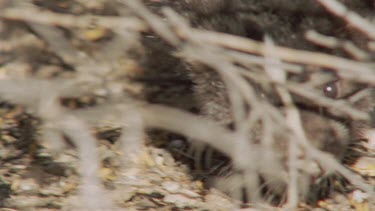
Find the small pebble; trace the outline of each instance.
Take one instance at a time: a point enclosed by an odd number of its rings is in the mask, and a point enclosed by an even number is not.
[[[155,157],[154,160],[156,164],[160,166],[163,165],[164,161],[164,158],[163,157],[158,155],[158,156]]]
[[[368,194],[365,193],[359,190],[355,190],[353,193],[353,200],[354,200],[358,203],[362,203],[368,198]]]
[[[34,179],[27,179],[20,181],[18,188],[19,191],[23,193],[29,193],[27,194],[36,193],[38,192],[40,187]]]
[[[179,207],[191,206],[196,205],[197,201],[184,196],[180,194],[171,194],[164,197],[163,201],[167,203],[171,203],[174,204]]]
[[[200,195],[190,190],[186,189],[183,189],[178,192],[192,198],[199,198],[200,196]]]
[[[166,181],[162,183],[162,187],[166,190],[171,193],[175,193],[180,189],[180,185],[176,182],[170,181]]]

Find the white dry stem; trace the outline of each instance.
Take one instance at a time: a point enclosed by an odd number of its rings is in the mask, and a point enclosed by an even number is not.
[[[78,148],[80,160],[80,170],[82,178],[82,183],[81,190],[84,203],[83,204],[85,210],[114,210],[114,206],[112,205],[111,201],[107,199],[104,193],[104,189],[98,176],[100,165],[99,157],[97,151],[96,141],[90,132],[90,128],[80,119],[70,114],[59,105],[58,99],[59,91],[58,87],[51,82],[34,80],[22,80],[15,81],[5,80],[1,80],[0,87],[0,95],[6,99],[15,102],[21,103],[28,106],[32,110],[36,111],[38,116],[47,124],[53,125],[60,130],[60,134],[67,134]]]
[[[30,25],[32,29],[36,31],[40,36],[42,36],[44,40],[46,40],[52,50],[56,53],[68,64],[75,65],[75,66],[81,64],[86,60],[87,62],[87,57],[83,54],[78,52],[78,50],[73,47],[70,43],[64,36],[62,31],[54,27],[48,25],[44,25],[33,23],[30,24]]]
[[[140,1],[136,0],[117,0],[122,3],[128,7],[148,24],[148,28],[149,27],[158,34],[171,44],[176,45],[180,42],[178,38],[167,25],[162,21],[160,19],[157,15],[154,14],[145,7]]]
[[[123,116],[122,132],[119,140],[122,147],[122,151],[123,155],[122,157],[123,163],[125,169],[132,166],[132,164],[139,164],[139,156],[141,153],[144,146],[145,137],[144,136],[143,120],[138,110],[134,107],[128,106],[129,107],[124,107],[123,112],[117,115]]]
[[[352,42],[347,40],[341,40],[335,37],[323,35],[313,30],[310,30],[305,33],[305,38],[315,44],[328,48],[332,49],[337,48],[341,48],[356,60],[366,60],[370,58],[370,55],[366,52],[358,47]]]
[[[266,62],[264,68],[266,73],[273,83],[275,83],[277,93],[278,93],[283,103],[286,108],[286,123],[289,128],[292,128],[293,124],[295,123],[290,114],[292,112],[296,112],[297,110],[293,103],[292,98],[290,94],[286,88],[279,84],[286,84],[286,72],[280,68],[282,63],[278,57],[274,55],[274,45],[272,40],[267,35],[265,38],[265,60]],[[292,140],[293,141],[289,141],[289,155],[288,159],[289,175],[288,194],[287,207],[292,208],[297,208],[299,200],[298,198],[299,194],[298,179],[299,175],[298,174],[297,164],[298,154],[298,147],[296,142]]]
[[[61,132],[67,135],[74,143],[78,148],[80,162],[79,169],[82,179],[82,184],[80,188],[81,196],[83,199],[83,209],[96,211],[107,210],[115,210],[111,201],[106,196],[104,192],[104,188],[98,176],[100,167],[100,162],[98,153],[98,149],[96,144],[96,140],[90,132],[90,128],[80,119],[72,115],[67,114],[60,106],[55,92],[51,89],[48,89],[41,93],[38,113],[41,118],[48,123],[56,125],[56,128],[59,128]]]
[[[349,10],[345,5],[340,2],[336,0],[316,0],[317,2],[323,6],[331,13],[341,18],[349,24],[354,27],[358,30],[363,33],[368,37],[373,40],[375,40],[375,25],[359,15],[359,14]]]
[[[370,118],[369,114],[353,107],[352,105],[345,101],[341,100],[335,100],[322,96],[320,92],[316,91],[313,87],[308,84],[301,84],[289,81],[283,85],[291,92],[297,95],[309,100],[317,105],[328,108],[333,108],[338,111],[345,115],[349,116],[354,119],[359,120],[364,120],[368,121]],[[253,80],[257,80],[260,83],[264,83],[266,84],[272,82],[268,78],[261,74],[245,70],[241,70],[241,75],[242,75]]]
[[[322,96],[309,86],[299,84],[291,82],[288,82],[288,83],[284,85],[293,93],[297,95],[301,96],[314,102],[321,106],[331,108],[333,108],[342,113],[350,116],[351,118],[359,120],[364,120],[369,121],[370,119],[370,114],[357,109],[352,107],[349,103],[343,100],[335,100],[325,97]]]
[[[236,62],[244,66],[248,69],[252,69],[256,65],[265,65],[265,58],[262,56],[253,55],[236,51],[228,49],[227,48],[225,52],[226,57],[232,61],[232,62]],[[301,65],[288,63],[283,63],[282,62],[281,67],[291,73],[302,73],[303,69]]]
[[[26,46],[29,46],[42,48],[43,46],[43,44],[35,35],[31,34],[27,34],[19,37],[15,37],[5,41],[6,40],[0,40],[0,52],[2,53],[14,51],[19,48],[22,48]]]
[[[89,28],[93,26],[98,26],[115,30],[120,30],[145,31],[147,27],[142,21],[137,18],[133,17],[102,16],[90,15],[84,15],[78,16],[74,15],[57,13],[51,12],[45,10],[41,10],[31,7],[29,6],[0,9],[0,18],[11,20],[23,21],[29,23],[34,23],[47,25],[52,26],[59,26],[69,28]]]
[[[100,162],[98,153],[98,149],[96,143],[96,139],[90,133],[90,128],[85,125],[83,121],[73,116],[69,115],[63,115],[64,117],[60,119],[56,123],[60,126],[62,131],[72,139],[78,148],[80,159],[80,171],[82,179],[82,183],[80,188],[81,192],[81,196],[83,199],[83,205],[85,210],[95,211],[110,210],[114,210],[114,206],[111,201],[111,199],[107,198],[105,192],[104,188],[98,176],[99,171],[100,167]]]
[[[369,64],[358,62],[343,58],[322,53],[299,50],[283,47],[279,47],[275,46],[275,53],[280,59],[284,61],[321,67],[329,68],[335,70],[340,77],[350,80],[375,85],[375,73]],[[189,34],[194,34],[195,39],[199,40],[203,43],[210,44],[253,54],[264,55],[264,44],[254,40],[224,33],[208,31],[207,30],[191,29]]]

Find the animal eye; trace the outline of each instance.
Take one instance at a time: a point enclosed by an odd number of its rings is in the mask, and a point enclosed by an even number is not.
[[[327,97],[335,99],[339,97],[341,93],[341,91],[340,82],[338,81],[328,82],[324,87],[324,95]]]

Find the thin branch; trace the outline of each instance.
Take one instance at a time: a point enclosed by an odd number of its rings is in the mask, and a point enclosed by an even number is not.
[[[316,0],[318,3],[325,7],[328,11],[341,18],[349,24],[357,29],[373,40],[375,40],[375,25],[370,22],[354,12],[349,10],[345,5],[336,0]]]
[[[293,102],[291,94],[288,91],[284,86],[279,86],[286,83],[286,72],[280,68],[281,64],[282,63],[278,57],[274,55],[274,44],[270,38],[266,37],[265,42],[265,57],[266,61],[264,69],[268,76],[275,85],[276,86],[276,90],[281,99],[281,100],[285,107],[286,111],[286,122],[287,126],[293,130],[293,126],[296,122],[291,117],[291,112],[298,112],[298,111]],[[297,208],[299,200],[298,198],[299,194],[298,179],[299,175],[298,174],[297,162],[298,158],[298,147],[296,142],[293,140],[289,142],[288,164],[289,170],[288,198],[288,202],[287,206],[291,208]]]
[[[176,36],[165,22],[161,21],[161,18],[154,14],[150,11],[141,3],[137,0],[118,0],[122,3],[128,7],[136,14],[140,17],[147,23],[150,28],[162,37],[171,44],[175,46],[179,44],[180,42],[178,37]]]
[[[52,26],[59,26],[69,28],[89,28],[94,26],[98,26],[112,29],[117,30],[119,29],[135,31],[145,31],[147,28],[143,21],[133,17],[116,17],[106,16],[84,15],[78,16],[74,15],[57,13],[35,9],[28,7],[17,7],[13,8],[7,8],[0,10],[0,18],[4,19],[11,20],[21,21],[29,23],[35,23],[47,25]]]
[[[332,49],[337,48],[341,48],[354,58],[354,59],[359,60],[365,60],[370,58],[370,55],[366,52],[359,48],[352,42],[345,40],[341,40],[335,37],[323,35],[318,33],[318,32],[312,30],[308,30],[305,35],[306,39],[314,43],[315,44],[328,48]]]
[[[284,61],[302,64],[319,66],[320,67],[330,68],[334,70],[343,78],[353,81],[361,82],[375,85],[375,74],[372,68],[365,63],[361,63],[327,54],[307,51],[299,50],[283,47],[275,47],[275,54]],[[254,54],[264,55],[264,44],[253,40],[236,36],[223,33],[194,29],[193,29],[191,31],[197,39],[204,43],[216,45],[231,49]]]

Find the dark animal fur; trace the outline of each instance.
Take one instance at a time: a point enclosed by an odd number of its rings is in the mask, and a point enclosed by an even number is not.
[[[303,40],[303,33],[302,29],[307,26],[324,30],[331,30],[331,28],[322,28],[331,26],[337,22],[330,23],[325,26],[318,26],[310,23],[306,26],[302,26],[309,22],[309,18],[303,15],[307,13],[312,15],[317,14],[323,14],[326,12],[312,1],[283,1],[282,5],[274,1],[270,1],[232,0],[228,1],[222,0],[187,0],[188,4],[193,12],[192,24],[198,27],[261,40],[262,34],[266,33],[270,35],[275,39],[277,43],[293,47],[315,50],[317,48]],[[370,123],[361,121],[354,121],[348,118],[340,119],[331,118],[331,115],[321,115],[320,108],[310,109],[314,107],[313,102],[303,102],[300,108],[303,125],[308,137],[317,148],[330,153],[343,162],[347,162],[348,152],[348,147],[361,138],[362,132],[373,127]],[[207,67],[198,65],[193,67],[189,74],[192,80],[195,84],[195,95],[198,103],[203,114],[223,124],[230,124],[233,119],[230,112],[228,100],[226,96],[225,85],[216,72]],[[370,88],[369,95],[352,104],[359,109],[366,112],[372,112],[375,105],[374,89]],[[264,13],[253,14],[249,15],[249,11],[256,7],[264,7]],[[355,86],[350,86],[350,90],[344,90],[348,93],[354,93],[363,88],[360,84]],[[316,199],[322,196],[326,198],[327,194],[320,195],[316,193],[314,196],[309,195],[309,199]],[[301,19],[299,23],[295,23],[295,15],[300,15]],[[314,184],[311,191],[315,193],[319,184]],[[272,13],[269,7],[271,5],[275,8]],[[340,99],[351,95],[339,96]],[[332,81],[339,79],[333,76]],[[321,88],[323,95],[324,86]],[[285,149],[278,148],[283,151],[287,150],[283,147]],[[286,2],[290,7],[284,5]],[[347,84],[351,82],[341,82]],[[294,24],[298,24],[297,28]],[[324,189],[328,187],[320,187]]]
[[[332,28],[337,28],[341,23],[336,20],[329,22],[318,17],[323,14],[327,15],[326,11],[313,1],[305,0],[292,0],[283,2],[271,0],[258,1],[254,0],[185,0],[184,6],[180,8],[195,27],[218,31],[255,39],[261,40],[264,34],[270,35],[277,44],[310,50],[317,50],[318,48],[305,40],[304,35],[305,29],[313,28],[319,31],[331,33]],[[338,114],[334,111],[326,110],[323,114],[321,108],[317,108],[313,102],[300,101],[296,98],[301,114],[303,125],[308,137],[316,147],[333,155],[339,160],[346,162],[347,158],[348,146],[352,146],[358,140],[362,138],[363,131],[374,128],[370,122],[356,121]],[[225,125],[230,125],[233,120],[224,83],[216,72],[208,67],[199,64],[189,65],[184,68],[178,65],[180,75],[187,76],[193,83],[193,93],[195,101],[202,115],[206,116]],[[353,103],[357,109],[367,112],[373,112],[375,104],[374,89],[357,84],[346,91],[347,95],[338,97],[338,99],[346,99],[359,90],[366,88],[370,90],[368,95]],[[316,193],[321,185],[317,184],[310,189],[316,195],[308,197],[313,200],[319,199],[320,195]],[[287,150],[286,146],[277,146],[280,153],[284,158]],[[330,81],[341,80],[333,75]],[[271,178],[265,177],[265,184],[271,184],[266,180]],[[320,87],[323,96],[324,85]],[[303,80],[310,80],[305,75]],[[233,171],[231,176],[237,177]],[[351,82],[343,81],[344,85]],[[270,101],[277,101],[277,99],[270,99]],[[275,187],[268,187],[272,191]],[[313,20],[308,16],[314,16]],[[328,194],[323,194],[324,198]]]

